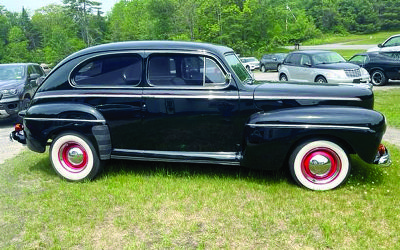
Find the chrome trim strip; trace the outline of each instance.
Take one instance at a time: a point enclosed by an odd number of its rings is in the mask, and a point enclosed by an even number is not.
[[[131,94],[133,95],[125,94],[83,94],[73,95],[69,94],[63,95],[55,95],[35,96],[35,99],[57,98],[63,98],[84,97],[98,97],[131,98],[160,98],[164,99],[165,98],[186,99],[229,99],[234,100],[239,99],[239,96],[237,96],[237,91],[235,91],[235,95],[230,96],[226,95],[222,96],[215,95],[196,95],[198,96],[192,95],[139,95]]]
[[[370,128],[366,127],[353,126],[339,125],[325,125],[305,124],[247,124],[248,126],[259,127],[267,127],[286,128],[312,128],[331,129],[349,129],[366,130],[370,130]]]
[[[55,98],[65,98],[84,97],[111,97],[130,98],[140,98],[142,97],[141,93],[140,95],[134,94],[128,95],[130,94],[65,94],[63,95],[47,95],[41,96],[35,95],[35,99]]]
[[[256,100],[301,100],[328,100],[347,101],[361,101],[361,99],[360,98],[340,97],[330,97],[318,96],[320,97],[314,96],[257,96],[257,95],[253,98]]]
[[[104,120],[82,120],[76,119],[58,118],[34,118],[24,117],[25,120],[30,120],[47,121],[61,121],[78,122],[89,122],[100,123],[104,123],[105,125],[106,121]]]
[[[142,155],[144,154],[156,156],[160,156],[187,157],[198,157],[210,159],[211,158],[218,160],[237,160],[238,156],[239,155],[235,152],[202,152],[180,151],[168,151],[146,150],[139,150],[119,149],[115,149],[114,148],[113,153],[117,153],[136,154]]]

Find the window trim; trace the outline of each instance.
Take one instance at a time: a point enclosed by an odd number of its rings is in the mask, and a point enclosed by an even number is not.
[[[131,50],[129,51],[116,51],[101,53],[91,56],[81,61],[76,65],[73,68],[69,73],[68,76],[68,81],[70,85],[74,88],[83,89],[122,89],[120,88],[127,89],[136,89],[139,87],[143,80],[142,74],[141,74],[139,82],[135,85],[122,85],[114,86],[110,85],[102,86],[98,86],[94,85],[90,86],[79,86],[75,81],[73,77],[73,73],[82,65],[91,60],[94,58],[112,55],[131,54],[133,54],[140,57],[142,64],[142,70],[141,68],[142,72],[145,66],[144,63],[143,50]]]
[[[149,61],[152,55],[169,54],[179,54],[192,55],[201,56],[212,59],[214,61],[225,77],[229,72],[224,66],[218,58],[212,54],[204,51],[187,51],[165,50],[145,50],[145,55],[146,84],[149,86],[144,86],[143,89],[189,89],[195,90],[198,89],[202,90],[207,89],[211,90],[228,88],[231,84],[230,83],[210,84],[206,84],[204,80],[202,86],[180,85],[163,85],[163,86],[151,84],[149,80]],[[202,75],[205,77],[205,74]],[[204,62],[205,64],[205,59]]]

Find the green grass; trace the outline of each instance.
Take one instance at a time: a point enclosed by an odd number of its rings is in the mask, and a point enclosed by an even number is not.
[[[150,163],[111,160],[102,176],[92,182],[72,183],[61,180],[52,170],[47,154],[38,154],[26,151],[0,165],[0,249],[41,248],[104,249],[154,249],[167,248],[192,249],[400,249],[400,211],[400,153],[399,148],[389,145],[394,162],[390,168],[382,168],[364,163],[356,157],[352,157],[352,172],[346,184],[339,188],[328,192],[312,192],[295,185],[286,171],[266,172],[233,167],[191,164]],[[391,126],[398,124],[399,97],[400,91],[376,91],[376,108],[385,113]]]
[[[379,90],[379,87],[375,87],[376,92],[375,90],[374,92],[375,96],[375,109],[383,113],[386,117],[388,125],[400,129],[400,89],[393,89]]]
[[[387,31],[383,32],[380,32],[372,34],[348,34],[344,35],[340,34],[336,35],[328,35],[324,34],[322,38],[313,39],[303,42],[302,45],[318,45],[323,44],[342,43],[358,45],[367,45],[372,44],[376,45],[376,44],[384,42],[387,38],[393,35],[400,33],[400,31]]]

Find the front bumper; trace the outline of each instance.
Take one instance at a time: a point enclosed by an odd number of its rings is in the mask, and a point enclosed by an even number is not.
[[[0,118],[5,117],[7,117],[14,114],[17,114],[20,108],[20,101],[18,97],[14,97],[12,98],[4,98],[0,100]]]
[[[382,152],[378,152],[373,163],[383,167],[388,167],[390,166],[392,162],[390,154],[387,148],[385,146],[384,151],[382,149]]]

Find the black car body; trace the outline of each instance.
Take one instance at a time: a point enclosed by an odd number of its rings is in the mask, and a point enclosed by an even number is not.
[[[361,53],[355,55],[348,61],[366,69],[370,73],[371,77],[371,83],[376,86],[382,86],[388,83],[388,80],[400,80],[400,52],[367,52]]]
[[[373,94],[370,88],[354,86],[278,83],[259,83],[254,81],[249,73],[242,65],[232,49],[222,46],[200,43],[159,41],[142,41],[109,44],[88,48],[71,55],[57,65],[36,92],[28,109],[19,113],[24,117],[24,131],[19,125],[10,137],[27,144],[32,151],[44,152],[47,144],[51,141],[50,158],[54,168],[59,175],[69,180],[92,179],[100,170],[102,161],[112,159],[183,162],[237,165],[262,169],[276,169],[288,164],[296,181],[307,188],[321,190],[335,188],[345,180],[350,170],[347,155],[357,153],[365,162],[387,164],[391,161],[384,147],[377,151],[386,128],[384,116],[373,110]]]
[[[270,54],[264,54],[261,59],[260,62],[260,71],[263,72],[270,70],[278,71],[278,68],[281,63],[282,65],[282,63],[287,55],[287,53],[274,53]]]
[[[0,118],[7,117],[11,115],[16,114],[22,109],[26,107],[29,103],[31,98],[35,92],[38,86],[38,82],[37,81],[39,78],[44,76],[44,72],[38,64],[32,63],[20,63],[18,64],[0,64]]]

